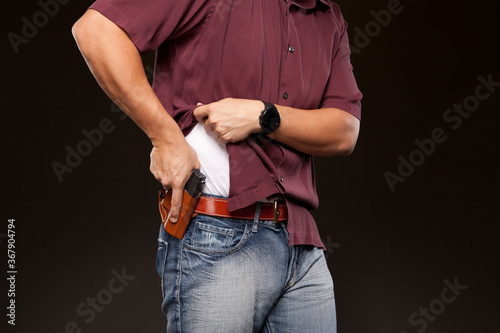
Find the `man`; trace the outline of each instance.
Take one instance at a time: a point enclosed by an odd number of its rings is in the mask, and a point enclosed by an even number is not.
[[[199,168],[207,177],[203,196],[183,238],[179,240],[160,229],[157,269],[162,279],[163,302],[162,308],[167,317],[167,332],[337,332],[333,284],[323,252],[323,247],[314,220],[309,212],[318,205],[311,155],[349,155],[354,148],[358,136],[361,96],[353,76],[345,22],[337,5],[325,0],[143,0],[97,0],[74,27],[73,32],[82,53],[96,79],[104,90],[148,135],[153,144],[150,170],[165,189],[172,189],[171,220],[177,221],[182,201],[182,190],[192,171]],[[155,78],[151,89],[143,69],[140,53],[156,50]]]

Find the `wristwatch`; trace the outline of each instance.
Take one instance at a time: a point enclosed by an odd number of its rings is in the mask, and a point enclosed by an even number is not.
[[[279,113],[275,105],[271,103],[267,102],[263,102],[265,106],[261,113],[259,117],[259,123],[261,127],[261,134],[268,135],[275,131],[279,127],[281,118]]]

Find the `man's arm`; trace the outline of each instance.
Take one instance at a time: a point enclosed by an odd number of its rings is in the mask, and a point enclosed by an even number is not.
[[[342,110],[334,108],[328,108],[312,110],[305,110],[276,105],[281,117],[281,123],[277,130],[269,135],[269,137],[304,153],[321,156],[348,155],[353,151],[358,137],[360,122],[356,117]],[[245,139],[252,133],[260,132],[259,116],[264,107],[262,101],[226,98],[220,101],[205,105],[201,105],[194,110],[194,114],[198,121],[205,121],[205,128],[217,138],[220,143],[237,142]]]
[[[177,221],[182,201],[182,194],[183,188],[192,170],[200,167],[196,154],[186,141],[179,127],[166,111],[152,89],[147,79],[139,52],[125,31],[97,11],[89,9],[74,25],[72,31],[76,41],[91,71],[102,88],[119,107],[149,136],[153,145],[150,169],[155,178],[167,189],[172,188],[171,219]]]
[[[269,137],[305,153],[320,156],[334,156],[338,155],[345,156],[351,154],[355,147],[359,133],[360,121],[355,117],[349,113],[337,108],[328,108],[313,110],[304,110],[282,106],[277,106],[281,116],[281,123],[277,130],[269,135]]]

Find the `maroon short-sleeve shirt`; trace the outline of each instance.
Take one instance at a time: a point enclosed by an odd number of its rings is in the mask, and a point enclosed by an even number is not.
[[[103,0],[98,0],[91,6],[126,31],[141,53],[156,50],[155,76],[153,88],[166,110],[177,122],[186,135],[197,122],[192,113],[198,102],[206,104],[228,97],[261,100],[311,111],[321,108],[339,108],[360,119],[361,97],[352,70],[346,24],[337,5],[326,0]],[[306,244],[323,247],[315,222],[309,211],[318,207],[312,156],[299,152],[276,141],[262,143],[251,138],[235,144],[226,144],[230,162],[230,180],[229,209],[235,210],[279,193],[286,198],[289,213],[288,228],[291,245]]]

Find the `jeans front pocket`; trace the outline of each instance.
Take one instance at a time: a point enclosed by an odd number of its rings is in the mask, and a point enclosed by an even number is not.
[[[184,239],[184,245],[187,249],[208,254],[222,254],[234,252],[243,246],[247,239],[249,232],[248,223],[241,221],[202,215],[198,215],[191,221],[191,225]]]
[[[205,248],[208,250],[222,249],[227,248],[231,246],[234,234],[234,229],[220,227],[209,224],[197,222],[192,236],[192,242],[193,246],[201,248]]]

